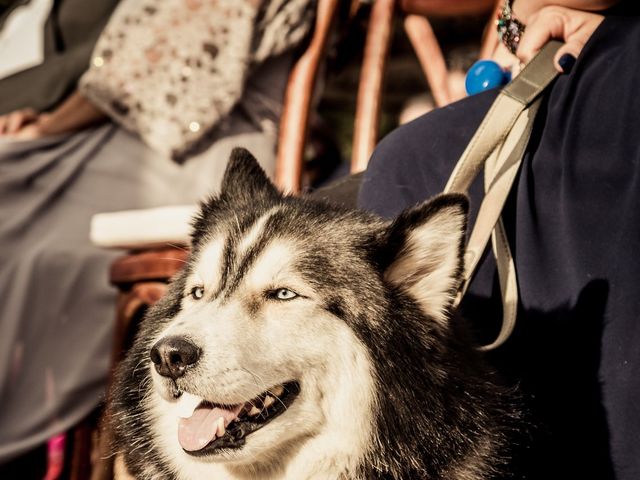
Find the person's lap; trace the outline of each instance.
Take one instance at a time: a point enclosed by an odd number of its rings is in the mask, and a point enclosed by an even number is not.
[[[640,105],[628,92],[639,79],[621,54],[613,59],[608,51],[636,43],[640,29],[629,32],[607,19],[583,53],[570,76],[559,78],[539,118],[519,177],[505,209],[505,219],[518,275],[520,306],[516,330],[507,344],[489,356],[501,373],[524,393],[533,422],[532,439],[520,459],[529,478],[608,478],[631,479],[640,475],[640,412],[634,399],[640,394],[639,299],[634,290],[640,279],[640,225],[635,214],[640,206],[640,149],[635,141]],[[364,177],[359,199],[361,206],[387,217],[442,191],[454,165],[496,94],[486,93],[438,110],[395,131],[378,146]],[[483,340],[489,341],[501,316],[494,262],[489,256],[482,264],[461,307]],[[481,195],[479,181],[470,191],[473,218]],[[625,39],[621,32],[635,37]]]

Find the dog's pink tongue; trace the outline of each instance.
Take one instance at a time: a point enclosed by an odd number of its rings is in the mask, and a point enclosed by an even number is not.
[[[218,421],[221,416],[224,420],[225,428],[234,420],[242,409],[243,405],[241,404],[229,410],[224,408],[208,406],[204,405],[197,408],[190,418],[180,418],[178,429],[178,440],[183,449],[187,451],[197,451],[202,449],[215,439]]]

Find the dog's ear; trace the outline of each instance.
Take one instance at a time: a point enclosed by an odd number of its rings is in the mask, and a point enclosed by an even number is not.
[[[254,156],[247,150],[243,148],[237,147],[232,150],[222,181],[221,190],[222,196],[236,200],[243,200],[250,201],[262,198],[279,198],[281,195],[269,179]]]
[[[404,290],[414,298],[426,314],[438,320],[445,321],[462,279],[464,264],[463,260],[468,208],[468,199],[462,194],[447,194],[438,196],[416,207],[405,211],[387,228],[387,251],[389,255],[385,275],[388,281]]]

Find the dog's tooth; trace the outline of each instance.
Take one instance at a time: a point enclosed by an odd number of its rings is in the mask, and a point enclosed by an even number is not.
[[[226,432],[224,419],[223,417],[219,417],[217,421],[217,426],[216,433],[217,437],[221,437],[224,436],[225,432]]]
[[[267,408],[273,404],[275,400],[273,396],[267,395],[264,400],[263,403],[266,408]]]
[[[284,392],[284,387],[281,385],[278,386],[273,388],[271,391],[272,394],[277,397],[281,396]]]
[[[252,406],[251,410],[249,412],[249,416],[257,416],[259,413],[260,415],[260,408],[259,410],[256,406]]]
[[[202,398],[186,392],[185,391],[177,401],[176,406],[177,415],[181,418],[190,418],[193,414],[197,406],[202,402]]]

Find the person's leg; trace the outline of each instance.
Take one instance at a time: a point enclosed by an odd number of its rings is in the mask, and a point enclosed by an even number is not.
[[[386,217],[393,217],[405,208],[412,206],[432,196],[442,192],[455,164],[496,96],[497,91],[490,91],[433,111],[397,129],[382,140],[375,150],[363,179],[358,201],[360,207]],[[476,187],[482,184],[476,182]],[[472,211],[475,205],[472,201]]]

